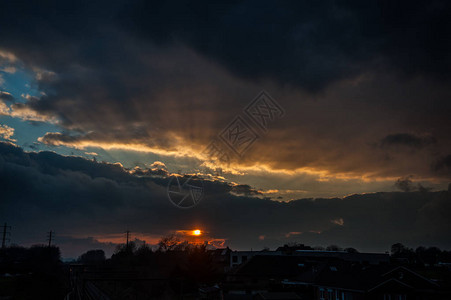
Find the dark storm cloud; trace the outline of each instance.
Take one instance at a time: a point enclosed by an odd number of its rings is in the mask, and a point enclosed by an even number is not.
[[[233,186],[231,192],[239,195],[250,196],[262,195],[262,193],[261,192],[257,190],[252,188],[251,186],[244,184],[238,184]]]
[[[105,245],[89,237],[96,236],[108,240],[109,235],[123,233],[126,228],[135,232],[160,236],[179,230],[187,230],[197,227],[208,232],[213,238],[225,238],[232,247],[244,248],[269,246],[274,247],[287,241],[290,231],[299,233],[296,237],[309,245],[337,243],[343,246],[353,246],[363,250],[386,250],[393,242],[403,242],[410,245],[433,244],[442,247],[451,247],[448,229],[451,224],[448,216],[451,211],[451,200],[449,192],[380,193],[328,199],[302,199],[286,203],[244,196],[233,195],[233,190],[229,184],[215,181],[205,181],[205,199],[195,208],[187,211],[175,208],[169,202],[166,195],[167,176],[137,176],[116,164],[99,163],[77,157],[66,157],[47,152],[28,153],[11,144],[0,143],[0,187],[2,191],[0,205],[0,218],[13,225],[13,242],[36,243],[45,238],[45,232],[52,228],[60,236],[58,242],[64,252],[72,254],[71,249],[78,249],[83,252],[90,248],[110,248],[112,244]]]
[[[179,150],[176,146],[197,146],[202,149],[262,88],[268,89],[288,113],[254,148],[244,163],[259,163],[288,170],[304,168],[333,175],[337,173],[361,178],[365,176],[398,178],[410,174],[431,178],[435,176],[449,178],[449,172],[434,172],[433,162],[449,153],[449,135],[450,89],[446,82],[450,74],[450,3],[445,1],[392,2],[326,1],[317,3],[297,2],[234,1],[220,4],[216,2],[154,1],[109,2],[93,1],[89,3],[53,1],[22,3],[10,1],[0,4],[0,51],[10,51],[27,67],[35,72],[39,90],[46,93],[38,100],[15,106],[25,112],[36,111],[41,116],[55,115],[63,129],[63,134],[48,133],[41,138],[43,143],[73,147],[91,146],[108,148],[110,144],[119,144],[123,147],[134,143],[164,150]],[[372,149],[367,144],[375,144],[392,132],[428,133],[441,142],[408,153],[398,153],[391,147]],[[426,141],[416,141],[420,134],[405,138],[395,137],[387,145],[425,145]]]
[[[440,158],[433,164],[432,168],[435,172],[448,175],[449,176],[451,176],[451,155],[447,155],[447,156]]]
[[[284,2],[262,1],[242,1],[220,4],[209,1],[195,3],[183,1],[157,2],[138,1],[136,6],[132,6],[123,14],[121,20],[130,28],[145,37],[160,42],[169,42],[179,39],[193,46],[199,51],[218,60],[233,71],[245,77],[252,79],[270,77],[285,83],[290,83],[310,89],[318,89],[337,79],[353,76],[369,64],[381,63],[396,67],[404,74],[425,74],[448,78],[450,74],[450,55],[451,45],[449,35],[451,27],[448,16],[451,11],[451,5],[445,1],[424,2],[420,1],[372,1],[363,3],[359,1]]]
[[[112,35],[105,32],[105,28],[112,27],[161,44],[166,44],[181,41],[203,54],[216,60],[235,73],[250,79],[263,78],[272,78],[283,83],[289,83],[309,89],[319,89],[336,80],[356,75],[369,65],[380,64],[393,67],[406,74],[420,74],[449,79],[451,63],[450,20],[451,4],[447,1],[372,1],[363,3],[359,1],[285,2],[263,1],[230,1],[226,2],[206,1],[138,1],[127,2],[90,1],[89,5],[77,2],[46,1],[41,3],[33,1],[24,5],[14,2],[2,3],[0,22],[1,28],[9,28],[0,32],[4,46],[16,50],[27,58],[26,46],[32,46],[34,63],[43,63],[55,70],[65,68],[64,64],[75,59],[77,63],[106,67],[114,59],[131,59],[127,56],[123,56],[125,49]],[[50,60],[47,53],[50,48],[53,54]],[[115,51],[107,51],[112,45]],[[98,44],[91,43],[94,38]]]
[[[423,137],[411,134],[405,133],[401,133],[397,134],[392,134],[387,136],[381,140],[381,147],[400,146],[405,146],[415,148],[421,148],[437,142],[435,138],[431,136],[427,136]]]
[[[66,134],[55,132],[50,132],[52,133],[47,133],[42,137],[41,142],[46,143],[44,144],[54,145],[58,143],[58,142],[67,143],[72,143],[79,142],[81,138],[80,136],[73,136]]]

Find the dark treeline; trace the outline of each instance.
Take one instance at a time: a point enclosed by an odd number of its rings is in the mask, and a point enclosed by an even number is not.
[[[13,299],[63,299],[69,290],[67,267],[61,262],[60,249],[54,246],[49,247],[44,245],[35,245],[28,248],[14,245],[0,249],[0,297],[13,296]]]
[[[415,249],[407,247],[400,243],[396,243],[391,246],[391,258],[400,262],[404,262],[410,264],[422,265],[431,266],[436,265],[440,263],[451,263],[451,251],[442,250],[436,247],[428,247],[420,246]]]
[[[139,245],[134,242],[118,245],[112,257],[107,259],[103,250],[90,250],[80,256],[75,265],[84,266],[92,270],[99,270],[103,272],[134,272],[146,278],[163,278],[170,283],[171,289],[175,294],[195,292],[202,286],[211,286],[223,280],[226,275],[223,264],[219,264],[212,255],[212,251],[208,250],[207,245],[197,245],[178,240],[174,235],[162,238],[157,246],[153,248],[144,243]],[[37,297],[48,299],[62,299],[71,289],[69,281],[69,265],[61,262],[59,247],[38,245],[27,248],[15,245],[0,250],[0,297],[13,296],[14,299],[33,299]],[[418,247],[414,250],[398,243],[391,246],[391,259],[394,264],[406,264],[412,266],[432,267],[437,266],[441,263],[451,263],[451,251],[445,251],[435,247]],[[345,251],[351,253],[359,253],[356,248],[342,248],[336,245],[331,245],[327,247],[313,247],[296,243],[282,245],[277,250],[289,253],[296,250]],[[270,251],[266,248],[260,251]]]
[[[103,250],[91,250],[83,254],[78,258],[78,262],[83,264],[100,267],[115,271],[121,270],[125,270],[137,272],[142,276],[150,276],[160,278],[168,278],[172,280],[172,287],[177,293],[181,288],[185,292],[195,292],[202,285],[210,285],[218,282],[223,278],[224,274],[223,266],[217,265],[208,251],[206,244],[198,245],[180,241],[174,236],[161,238],[157,248],[153,250],[149,245],[143,244],[139,246],[134,242],[118,245],[115,252],[110,259],[106,259]]]

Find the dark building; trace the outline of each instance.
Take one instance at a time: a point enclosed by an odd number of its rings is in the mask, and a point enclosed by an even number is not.
[[[383,256],[361,253],[346,254],[339,252],[326,255],[317,254],[313,255],[265,255],[257,255],[230,272],[226,280],[222,285],[225,300],[230,295],[232,299],[239,295],[257,299],[266,293],[294,293],[303,299],[334,300],[354,300],[365,299],[396,300],[419,299],[451,299],[451,294],[447,292],[437,283],[405,267],[390,265]],[[381,262],[376,264],[377,259]]]
[[[329,251],[307,250],[296,250],[292,255],[307,257],[314,259],[317,258],[321,259],[328,258],[335,258],[350,262],[373,265],[384,264],[388,264],[390,260],[389,254],[381,253],[357,253],[342,251]]]
[[[230,255],[232,251],[231,249],[227,247],[228,248],[220,248],[212,250],[208,250],[207,252],[208,252],[212,260],[212,262],[215,268],[218,272],[223,273],[227,272],[230,268],[230,263],[231,255]]]
[[[434,282],[405,267],[381,266],[377,266],[365,267],[360,265],[338,264],[330,264],[322,268],[315,280],[314,284],[315,290],[315,299],[322,300],[361,300],[359,299],[390,300],[425,299],[448,299],[451,295],[441,292],[440,286]]]

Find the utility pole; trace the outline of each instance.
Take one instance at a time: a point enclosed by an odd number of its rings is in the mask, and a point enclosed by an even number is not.
[[[129,238],[130,232],[128,229],[126,232],[126,247],[127,251],[129,247]]]
[[[7,231],[9,227],[9,230],[11,230],[11,226],[7,226],[7,225],[6,221],[3,226],[0,227],[3,227],[2,244],[2,248],[3,250],[6,246],[6,242],[7,240],[9,241],[10,239],[5,237],[8,235],[9,235],[10,237],[11,233]]]
[[[53,235],[54,237],[54,233],[51,229],[48,233],[48,238],[47,236],[48,243],[48,245],[49,249],[51,247],[52,237]]]

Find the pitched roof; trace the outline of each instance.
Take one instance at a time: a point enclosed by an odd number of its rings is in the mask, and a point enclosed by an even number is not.
[[[363,291],[371,291],[386,285],[388,284],[393,285],[402,286],[405,288],[426,289],[432,289],[439,286],[435,283],[408,269],[403,267],[395,267],[387,265],[371,266],[363,266],[359,264],[354,264],[338,263],[332,270],[331,265],[327,268],[322,269],[320,275],[317,276],[316,281],[316,285],[331,287],[336,287],[344,289]]]

